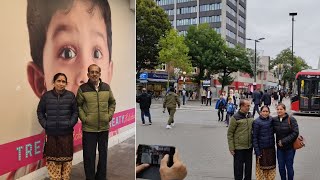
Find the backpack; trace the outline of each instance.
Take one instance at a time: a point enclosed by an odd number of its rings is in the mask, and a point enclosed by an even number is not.
[[[234,104],[230,103],[229,105],[228,103],[227,112],[230,113],[234,113],[235,109],[235,108]]]

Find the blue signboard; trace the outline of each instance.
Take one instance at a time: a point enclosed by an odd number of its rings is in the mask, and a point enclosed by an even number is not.
[[[149,73],[148,76],[148,78],[157,79],[167,79],[168,78],[168,74],[166,73],[167,74],[161,73]]]
[[[147,80],[148,76],[148,73],[141,73],[140,76],[140,78],[138,79],[143,80]]]

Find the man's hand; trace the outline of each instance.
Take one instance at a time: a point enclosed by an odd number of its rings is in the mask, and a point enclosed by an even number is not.
[[[161,160],[160,171],[161,180],[182,180],[186,177],[187,173],[187,171],[186,167],[180,160],[179,155],[177,150],[177,148],[173,158],[173,165],[169,168],[167,165],[167,164],[169,160],[169,155],[165,155],[163,159]]]
[[[279,140],[278,144],[281,148],[283,146],[281,140]]]
[[[136,167],[136,174],[140,173],[142,171],[150,166],[149,164],[142,164],[137,166]]]
[[[230,150],[231,155],[233,155],[234,157],[235,153],[233,150],[232,150]]]

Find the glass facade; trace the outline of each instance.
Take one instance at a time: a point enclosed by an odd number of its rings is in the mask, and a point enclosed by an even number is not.
[[[216,3],[214,4],[210,4],[200,5],[200,12],[209,11],[214,10],[218,10],[222,8],[221,3]]]

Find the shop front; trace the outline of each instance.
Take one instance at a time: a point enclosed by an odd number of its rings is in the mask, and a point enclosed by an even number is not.
[[[140,93],[142,88],[145,87],[150,94],[154,94],[157,96],[161,95],[166,91],[168,80],[168,76],[167,72],[144,72],[140,74],[139,84],[137,84],[137,94],[139,94]],[[170,79],[169,82],[169,86],[171,86],[173,87],[176,82],[176,80],[174,79]]]

